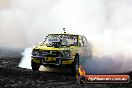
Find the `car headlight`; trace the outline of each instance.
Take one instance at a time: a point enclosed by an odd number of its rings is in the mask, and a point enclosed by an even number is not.
[[[32,55],[37,56],[39,56],[39,51],[34,51],[33,50]]]
[[[62,54],[63,57],[70,57],[70,52],[68,51],[63,51]]]

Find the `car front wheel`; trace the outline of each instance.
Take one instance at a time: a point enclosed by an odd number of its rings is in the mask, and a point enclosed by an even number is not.
[[[40,65],[34,62],[31,62],[31,66],[33,71],[38,71],[40,66]]]

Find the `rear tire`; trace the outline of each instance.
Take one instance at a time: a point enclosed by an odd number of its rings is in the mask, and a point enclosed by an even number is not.
[[[85,77],[84,76],[80,76],[78,79],[78,83],[81,84],[86,85],[86,81],[87,81]]]
[[[79,69],[79,56],[80,55],[76,54],[74,61],[72,65],[71,70],[73,76],[78,76],[79,72],[78,73]]]
[[[33,71],[39,71],[40,65],[34,62],[31,62],[31,66]]]

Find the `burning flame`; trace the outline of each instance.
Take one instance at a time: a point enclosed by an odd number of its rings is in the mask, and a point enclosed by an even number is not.
[[[83,82],[82,77],[85,76],[86,72],[85,71],[81,65],[79,65],[78,74],[78,76],[76,76],[79,84],[81,83],[79,82]]]
[[[79,74],[80,76],[84,76],[86,73],[84,69],[83,69],[81,65],[79,67]]]

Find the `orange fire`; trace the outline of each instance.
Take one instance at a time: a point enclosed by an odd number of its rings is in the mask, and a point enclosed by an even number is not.
[[[84,69],[83,69],[81,65],[79,67],[79,74],[80,76],[84,76],[86,73]]]

